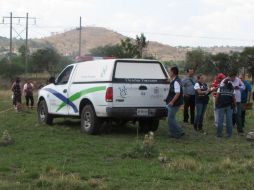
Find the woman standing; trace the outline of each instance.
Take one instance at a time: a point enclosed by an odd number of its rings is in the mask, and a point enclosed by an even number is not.
[[[196,82],[194,87],[195,91],[195,103],[196,109],[194,125],[194,130],[197,131],[203,131],[203,120],[204,116],[209,100],[209,95],[211,92],[211,91],[208,87],[208,86],[204,81],[204,76],[200,74],[200,75],[197,76],[197,82]]]
[[[20,111],[21,107],[21,100],[22,92],[21,87],[20,80],[18,77],[15,82],[13,84],[11,90],[12,88],[13,94],[13,102],[14,108],[16,111]]]

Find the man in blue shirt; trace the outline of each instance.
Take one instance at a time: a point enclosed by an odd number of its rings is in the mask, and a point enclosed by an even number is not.
[[[245,77],[242,73],[239,77],[241,79],[245,86],[245,90],[241,91],[241,99],[242,107],[248,102],[250,102],[251,96],[251,92],[252,88],[250,84],[246,79],[245,81]],[[245,116],[246,112],[243,108],[242,111],[242,125],[244,128],[245,120]]]
[[[190,111],[190,122],[193,126],[194,122],[195,114],[195,93],[194,86],[196,82],[196,78],[194,76],[194,69],[192,68],[188,68],[187,71],[188,75],[183,79],[182,84],[183,89],[184,105],[184,120],[182,120],[186,123],[188,123],[189,117],[189,109]]]

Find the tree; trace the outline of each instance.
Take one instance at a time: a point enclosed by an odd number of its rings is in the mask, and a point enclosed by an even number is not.
[[[46,71],[53,75],[58,71],[58,66],[60,62],[61,58],[61,57],[54,48],[46,48],[44,49],[40,49],[31,55],[31,59],[30,64],[31,71],[38,72],[42,72]]]
[[[211,54],[206,52],[201,49],[197,49],[187,52],[186,57],[186,68],[192,68],[194,69],[196,73],[210,74],[214,74],[215,72],[215,67],[213,63]]]
[[[205,60],[205,53],[204,51],[200,49],[195,49],[197,50],[194,50],[187,52],[186,57],[186,61],[187,67],[192,68],[196,71],[199,68],[204,64]]]
[[[240,60],[240,54],[236,52],[232,52],[229,54],[223,53],[219,53],[213,56],[213,62],[216,68],[217,72],[221,72],[225,74],[227,74],[232,71],[237,73],[238,71],[239,73],[239,68],[241,67]]]
[[[146,47],[147,47],[148,43],[146,40],[146,38],[142,32],[139,38],[138,34],[136,37],[136,41],[135,41],[137,48],[137,58],[143,58],[143,52]]]
[[[130,38],[125,38],[127,39],[121,40],[120,46],[122,50],[122,54],[121,57],[124,58],[136,58],[138,55],[138,46],[137,48],[136,44],[133,43]]]
[[[130,38],[121,39],[120,44],[112,45],[108,45],[100,47],[95,48],[90,50],[90,53],[94,56],[110,56],[118,58],[141,58],[145,57],[143,54],[144,48],[146,48],[148,44],[144,35],[145,34],[141,34],[140,37],[138,36],[137,35],[135,40],[133,40]],[[151,58],[152,57],[151,55],[147,55],[147,57]]]
[[[244,72],[246,70],[250,75],[252,78],[252,83],[254,83],[254,47],[246,47],[243,52],[242,52],[240,56],[241,56],[241,57],[242,64],[244,68]]]
[[[0,75],[5,78],[14,79],[16,75],[17,76],[23,73],[24,71],[24,66],[17,57],[13,58],[13,59],[11,63],[10,62],[6,56],[5,58],[3,58],[0,62]]]
[[[228,54],[224,53],[219,53],[213,56],[213,61],[216,68],[216,71],[222,73],[226,74],[228,71],[228,70],[230,63],[230,59]]]
[[[90,50],[90,53],[94,56],[104,57],[108,56],[113,57],[118,57],[118,58],[122,57],[122,55],[123,53],[121,48],[119,44],[115,44],[117,45],[108,45],[96,48]]]

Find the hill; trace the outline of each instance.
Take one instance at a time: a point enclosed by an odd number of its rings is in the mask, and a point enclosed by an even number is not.
[[[56,48],[62,55],[76,56],[78,51],[79,30],[72,30],[62,33],[55,34],[50,36],[39,39],[33,39],[29,40],[29,46],[30,52],[33,52],[40,48],[50,47],[52,46]],[[90,50],[99,46],[112,45],[119,43],[123,39],[127,37],[112,30],[107,29],[102,27],[85,27],[82,29],[81,46],[82,55],[90,54]],[[158,59],[163,61],[168,60],[184,60],[187,52],[196,48],[192,47],[174,47],[157,42],[149,41],[149,44],[147,48],[147,53],[154,55]],[[199,47],[202,49],[213,54],[221,52],[229,53],[231,51],[242,51],[244,47],[217,46],[213,47]],[[9,50],[9,38],[0,37],[0,53]],[[19,47],[24,44],[24,40],[13,39],[14,53]]]
[[[121,39],[127,38],[126,36],[105,28],[99,27],[85,27],[82,31],[81,44],[82,54],[89,54],[91,49],[101,46],[109,45],[113,45],[119,43]],[[61,53],[65,55],[73,55],[77,54],[78,47],[78,43],[79,31],[77,30],[72,30],[67,32],[55,35],[41,39],[42,41],[47,42],[51,44]],[[177,48],[166,45],[156,42],[149,41],[149,44],[147,49],[148,53],[155,55],[158,59],[165,60],[184,59],[185,53],[184,51],[178,52]]]

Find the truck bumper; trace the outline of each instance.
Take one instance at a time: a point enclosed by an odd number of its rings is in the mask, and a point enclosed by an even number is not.
[[[106,110],[108,117],[115,118],[152,118],[150,117],[157,118],[161,118],[166,117],[168,112],[166,107],[154,108],[137,108],[121,107],[117,107],[111,108],[113,107],[107,107]]]

